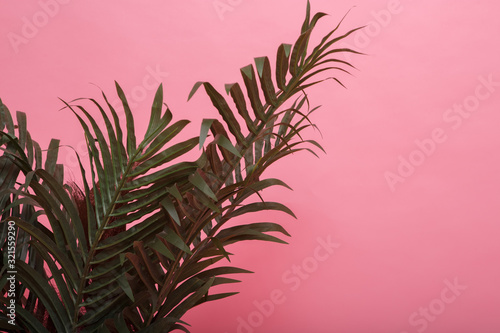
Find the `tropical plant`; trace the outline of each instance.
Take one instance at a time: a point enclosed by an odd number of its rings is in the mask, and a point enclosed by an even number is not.
[[[299,38],[293,45],[281,44],[278,49],[274,76],[268,57],[255,58],[255,64],[241,68],[244,89],[239,83],[227,84],[225,89],[230,98],[222,95],[208,82],[196,82],[188,100],[202,85],[222,119],[203,119],[200,136],[170,144],[190,121],[184,120],[172,121],[172,112],[164,105],[162,84],[157,90],[151,110],[149,125],[143,138],[137,139],[132,112],[121,87],[115,83],[126,119],[125,127],[104,92],[102,102],[92,99],[63,102],[65,108],[73,113],[83,129],[88,150],[89,164],[87,168],[77,154],[82,178],[82,186],[64,182],[63,166],[57,163],[59,140],[52,140],[45,154],[28,132],[25,112],[16,112],[15,121],[6,106],[0,102],[0,142],[3,154],[0,158],[1,259],[0,328],[14,332],[169,332],[177,329],[189,332],[181,318],[190,309],[200,304],[228,297],[236,293],[212,293],[212,287],[240,282],[226,275],[250,272],[219,261],[231,258],[226,246],[240,241],[257,240],[285,243],[272,232],[290,236],[281,225],[269,221],[227,226],[228,221],[244,214],[268,210],[282,211],[293,216],[292,211],[281,203],[264,201],[259,192],[272,186],[288,186],[280,180],[262,178],[263,173],[271,164],[293,153],[305,150],[315,154],[310,145],[322,149],[316,141],[303,139],[300,133],[313,126],[308,115],[318,108],[310,108],[305,89],[327,79],[317,75],[329,71],[347,72],[351,64],[335,56],[346,52],[359,53],[348,48],[336,48],[336,44],[360,28],[333,38],[340,23],[308,53],[308,46],[311,34],[318,20],[326,14],[318,13],[311,17],[309,2]],[[197,146],[202,150],[196,161],[178,161]],[[100,113],[104,126],[100,126],[84,103]],[[11,325],[10,298],[16,302],[15,326]],[[10,279],[14,270],[15,280]]]

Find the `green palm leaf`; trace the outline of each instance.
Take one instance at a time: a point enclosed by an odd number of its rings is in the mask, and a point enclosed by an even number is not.
[[[279,179],[260,179],[267,167],[290,154],[322,148],[316,141],[303,138],[301,133],[308,128],[317,128],[308,117],[317,107],[311,108],[305,89],[329,78],[341,84],[337,77],[321,77],[326,73],[346,74],[351,64],[335,57],[341,53],[359,53],[347,48],[335,48],[336,44],[354,33],[358,28],[336,37],[340,24],[331,31],[308,53],[310,38],[317,23],[326,13],[311,15],[309,1],[301,32],[294,44],[282,44],[278,47],[274,75],[269,57],[257,57],[254,64],[239,69],[243,82],[225,85],[228,100],[209,82],[198,81],[188,95],[190,100],[202,85],[221,119],[210,118],[202,121],[199,137],[175,141],[188,124],[188,120],[173,121],[173,114],[163,102],[163,85],[158,86],[152,105],[148,125],[142,140],[136,132],[134,116],[122,88],[115,82],[116,91],[125,115],[125,124],[120,124],[118,113],[103,92],[101,102],[92,98],[63,102],[66,109],[73,113],[82,127],[87,145],[89,165],[85,167],[77,154],[83,183],[82,190],[75,184],[65,184],[62,166],[57,163],[60,142],[52,139],[43,162],[40,146],[30,137],[25,113],[16,113],[16,126],[8,109],[0,102],[0,143],[3,153],[0,157],[0,206],[2,213],[0,248],[5,248],[7,219],[15,221],[18,228],[17,244],[20,250],[17,258],[21,295],[15,300],[24,307],[19,312],[20,328],[36,332],[166,332],[177,330],[189,332],[181,318],[190,309],[198,305],[232,296],[238,292],[211,293],[213,287],[238,283],[231,275],[251,272],[240,268],[219,265],[222,259],[230,261],[229,244],[252,240],[286,243],[281,237],[290,236],[282,225],[271,222],[258,222],[227,227],[226,222],[244,214],[273,210],[295,217],[292,211],[281,203],[264,200],[261,191],[273,186],[289,187]],[[202,150],[197,161],[181,160],[197,146]],[[4,292],[8,281],[0,277],[0,286]],[[102,118],[104,126],[99,125],[93,110]],[[0,314],[6,311],[5,305],[0,304]]]

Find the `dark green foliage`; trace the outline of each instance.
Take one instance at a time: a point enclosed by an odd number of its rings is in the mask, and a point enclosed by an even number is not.
[[[26,114],[18,112],[14,121],[7,107],[0,102],[0,191],[2,268],[0,282],[0,328],[33,332],[167,332],[177,329],[188,332],[182,317],[191,307],[230,296],[236,293],[212,293],[212,287],[240,282],[228,276],[250,271],[220,264],[231,258],[226,245],[247,240],[258,240],[285,243],[275,235],[290,236],[281,225],[267,221],[228,227],[225,222],[241,214],[270,210],[280,211],[294,216],[290,209],[280,203],[264,201],[258,192],[272,186],[288,186],[280,180],[262,178],[265,169],[278,160],[292,153],[320,146],[316,141],[302,139],[301,132],[314,125],[307,118],[312,111],[304,89],[325,80],[317,75],[326,71],[347,72],[345,68],[323,66],[333,63],[349,68],[350,64],[333,56],[354,50],[333,48],[336,43],[358,29],[332,39],[338,25],[308,54],[308,46],[311,32],[323,13],[310,17],[309,4],[300,35],[294,45],[279,45],[274,72],[268,57],[255,58],[255,64],[241,68],[243,87],[236,83],[226,85],[227,98],[207,82],[197,82],[189,95],[190,99],[202,85],[222,119],[203,119],[200,136],[173,144],[169,144],[190,121],[184,120],[173,122],[173,115],[163,103],[163,87],[159,86],[151,110],[149,125],[143,138],[136,136],[133,115],[122,89],[117,83],[116,89],[126,116],[125,124],[120,123],[118,115],[103,92],[103,103],[90,99],[90,103],[102,115],[104,126],[100,127],[85,106],[63,102],[81,124],[87,144],[90,164],[87,168],[80,162],[83,185],[64,184],[63,167],[57,163],[59,141],[53,139],[43,160],[41,149],[27,131]],[[17,317],[18,328],[9,327],[6,321],[7,221],[16,221]],[[182,157],[196,147],[203,149],[197,161],[185,161]]]

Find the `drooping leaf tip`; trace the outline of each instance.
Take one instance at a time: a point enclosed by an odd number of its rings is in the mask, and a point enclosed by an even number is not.
[[[191,91],[188,96],[188,100],[187,98],[188,102],[197,91],[201,85],[205,83],[204,81],[199,81],[195,83]]]

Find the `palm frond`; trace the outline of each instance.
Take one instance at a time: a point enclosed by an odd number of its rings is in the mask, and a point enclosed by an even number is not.
[[[287,243],[281,238],[290,236],[283,226],[269,220],[228,227],[227,222],[238,216],[263,211],[278,211],[295,217],[292,211],[281,203],[264,200],[260,192],[274,186],[289,187],[280,179],[263,178],[264,171],[275,162],[296,152],[322,150],[321,144],[303,137],[304,130],[317,127],[309,119],[317,107],[311,108],[305,89],[330,78],[343,85],[338,77],[324,78],[325,73],[346,74],[353,65],[335,57],[344,52],[359,53],[350,49],[334,47],[358,29],[333,37],[339,26],[330,32],[308,53],[311,34],[324,13],[311,14],[309,1],[301,32],[294,44],[282,44],[278,47],[274,71],[268,57],[256,57],[254,63],[240,69],[242,83],[225,84],[226,97],[208,82],[198,81],[188,95],[190,100],[202,86],[218,114],[218,118],[203,119],[199,136],[181,141],[175,140],[190,121],[181,119],[174,122],[172,113],[163,102],[163,86],[159,85],[152,104],[148,126],[142,139],[136,132],[134,116],[122,88],[117,82],[115,86],[125,117],[125,124],[120,123],[119,111],[110,104],[107,96],[102,92],[103,103],[93,98],[64,102],[65,109],[74,114],[83,129],[89,158],[87,167],[77,154],[83,184],[64,183],[63,167],[57,163],[59,140],[52,140],[44,160],[39,146],[29,135],[25,113],[16,113],[16,125],[9,111],[0,101],[0,143],[3,153],[0,157],[0,207],[2,214],[0,249],[6,247],[8,221],[14,221],[18,227],[16,262],[19,272],[19,291],[15,301],[23,307],[19,312],[19,328],[35,332],[59,331],[78,332],[169,332],[175,330],[190,332],[181,317],[194,306],[232,296],[237,292],[212,292],[218,286],[231,286],[239,281],[231,276],[250,272],[242,268],[221,265],[233,255],[226,248],[237,242],[253,240]],[[202,150],[196,161],[186,161],[183,157],[197,146]],[[3,296],[0,312],[4,319],[7,310]],[[1,277],[2,296],[7,290],[7,280]],[[105,126],[100,126],[92,112],[97,112]],[[2,271],[6,270],[7,257],[2,257]]]

